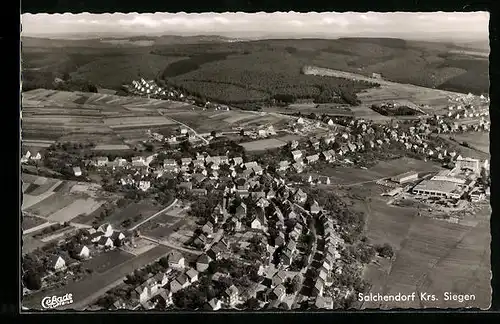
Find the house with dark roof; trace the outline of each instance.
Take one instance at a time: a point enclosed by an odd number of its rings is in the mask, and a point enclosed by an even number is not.
[[[185,266],[185,260],[182,254],[176,251],[172,252],[167,256],[169,267],[176,269],[183,269]]]
[[[207,254],[203,254],[199,256],[196,262],[196,270],[199,272],[203,272],[207,270],[209,266],[211,260],[209,256]]]

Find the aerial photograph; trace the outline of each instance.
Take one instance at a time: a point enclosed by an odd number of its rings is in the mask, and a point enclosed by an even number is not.
[[[225,312],[250,312],[489,308],[491,303],[490,224],[489,12],[367,12],[255,13],[205,13],[21,14],[21,76],[22,88],[20,159],[21,305],[24,312],[74,310],[82,311]]]

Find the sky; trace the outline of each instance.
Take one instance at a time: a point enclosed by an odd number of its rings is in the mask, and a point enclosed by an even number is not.
[[[463,39],[488,39],[489,12],[449,12],[407,13],[403,12],[387,13],[378,13],[374,12],[360,13],[349,12],[343,13],[328,12],[324,13],[298,13],[294,12],[258,13],[249,13],[235,12],[233,13],[165,13],[143,14],[136,13],[92,14],[88,13],[72,14],[21,14],[22,32],[23,36],[57,36],[61,37],[80,34],[111,35],[115,37],[137,35],[217,35],[242,38],[319,37],[331,38],[351,36],[356,37],[370,36],[385,37],[403,37],[415,39],[436,38]]]

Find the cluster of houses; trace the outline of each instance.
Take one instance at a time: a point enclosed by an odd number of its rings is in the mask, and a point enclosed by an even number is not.
[[[21,163],[26,163],[30,161],[32,161],[37,162],[42,160],[43,156],[40,150],[32,149],[28,149],[23,147],[22,150]]]
[[[173,89],[165,89],[160,87],[156,84],[154,80],[146,80],[142,78],[138,81],[134,80],[132,82],[133,91],[135,94],[152,96],[152,95],[165,98],[174,99],[181,99],[185,97],[180,91]]]

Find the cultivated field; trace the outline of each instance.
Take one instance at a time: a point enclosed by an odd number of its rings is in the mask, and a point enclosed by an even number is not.
[[[443,109],[448,106],[448,96],[453,96],[457,93],[446,91],[423,87],[409,84],[405,84],[382,80],[374,79],[369,77],[354,73],[330,69],[315,67],[311,67],[311,69],[305,73],[316,75],[339,77],[355,80],[360,80],[380,83],[380,87],[367,89],[359,93],[358,98],[369,108],[373,104],[394,101],[406,100],[417,105],[428,105],[432,107],[427,112],[431,114],[444,111]],[[356,107],[353,107],[353,110],[356,114]]]
[[[268,149],[273,149],[281,147],[286,145],[288,143],[287,142],[276,139],[272,138],[274,139],[264,139],[250,142],[240,143],[240,145],[246,149],[248,151],[262,151]]]
[[[457,134],[453,134],[453,138],[460,143],[463,142],[468,142],[469,146],[484,153],[489,154],[490,152],[490,136],[489,132],[469,132],[471,133]]]
[[[95,272],[100,274],[105,272],[133,258],[135,256],[119,249],[114,250],[110,251],[98,254],[98,255],[84,262],[83,265],[86,268],[91,269]]]
[[[423,172],[436,171],[440,169],[438,165],[428,162],[407,158],[401,158],[389,161],[380,161],[374,166],[366,170],[354,168],[334,167],[326,164],[319,174],[330,177],[331,184],[328,186],[341,185],[346,185],[350,186],[359,184],[363,184],[377,181],[377,180],[390,177],[412,170],[419,172]],[[308,173],[303,176],[308,178],[309,174]]]
[[[390,243],[396,251],[396,257],[392,264],[385,267],[377,267],[372,264],[366,273],[372,285],[371,292],[388,294],[420,292],[435,294],[440,300],[436,302],[421,302],[417,300],[413,303],[404,304],[398,303],[365,303],[364,308],[384,308],[401,307],[405,308],[434,307],[438,308],[457,307],[474,307],[487,308],[491,300],[490,275],[490,245],[489,218],[484,217],[476,226],[472,227],[417,216],[415,210],[390,207],[382,202],[370,203],[370,212],[368,216],[367,236],[373,243]],[[443,300],[443,295],[446,291],[457,293],[465,293],[474,294],[477,298],[475,302],[461,303]]]
[[[152,202],[144,201],[139,203],[132,203],[122,209],[117,210],[107,217],[106,216],[105,221],[109,223],[116,228],[120,228],[123,226],[121,224],[126,220],[130,220],[130,227],[131,227],[159,211],[162,207],[155,206]]]

